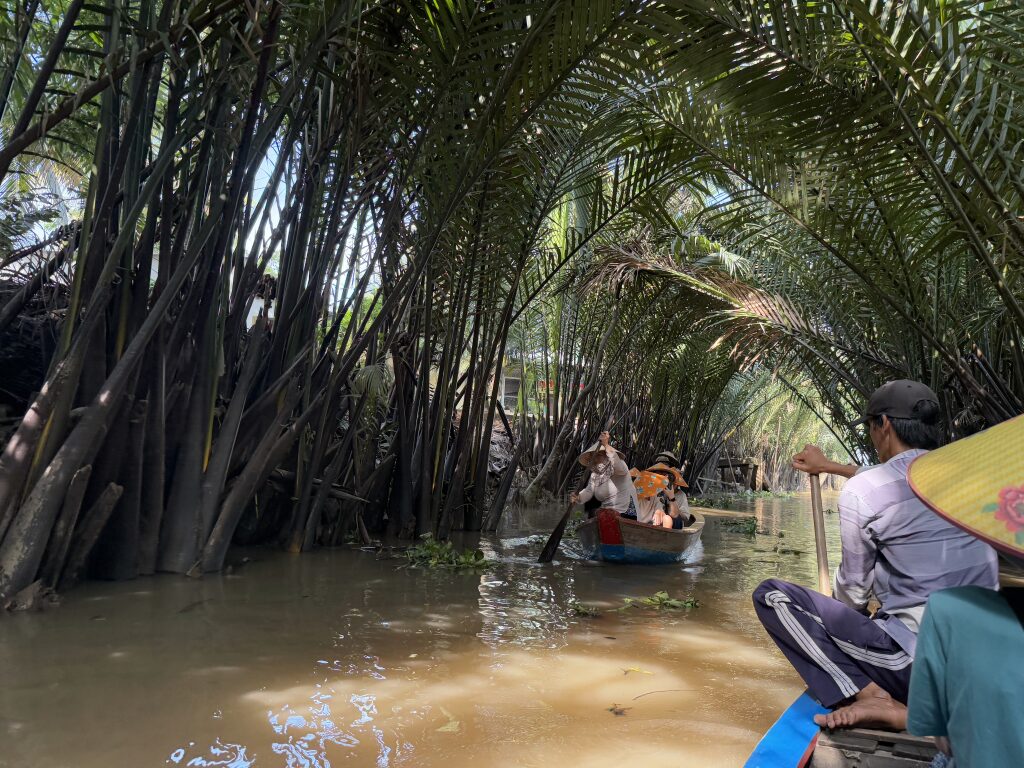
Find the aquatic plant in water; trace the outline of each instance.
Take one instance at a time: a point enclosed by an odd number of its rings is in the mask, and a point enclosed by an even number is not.
[[[405,551],[409,566],[414,567],[419,566],[433,568],[446,568],[456,570],[477,570],[489,568],[491,564],[485,557],[481,550],[472,550],[456,551],[450,541],[440,542],[429,533],[421,536],[421,542]]]
[[[753,535],[758,532],[757,521],[755,517],[747,517],[726,519],[721,521],[721,525],[728,530],[749,535]]]
[[[700,602],[696,598],[676,599],[670,597],[666,591],[659,591],[650,596],[642,598],[625,598],[623,607],[617,610],[625,610],[636,607],[646,607],[661,610],[674,610],[696,608],[700,606]]]
[[[594,606],[578,602],[572,602],[569,607],[576,616],[585,617],[595,617],[601,615],[601,609]]]

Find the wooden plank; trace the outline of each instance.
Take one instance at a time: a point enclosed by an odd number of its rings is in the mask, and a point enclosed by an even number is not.
[[[893,732],[868,729],[852,729],[829,732],[823,730],[820,734],[809,768],[928,768],[937,750],[931,739],[913,736],[904,732]]]

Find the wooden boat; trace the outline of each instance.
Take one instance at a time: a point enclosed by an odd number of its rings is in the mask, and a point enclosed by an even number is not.
[[[912,736],[904,732],[892,732],[861,728],[832,731],[821,730],[813,721],[813,715],[828,712],[805,692],[787,709],[760,741],[743,768],[927,768],[936,754],[936,748],[931,739]]]
[[[691,512],[695,520],[688,527],[678,530],[657,527],[621,517],[619,513],[610,509],[599,509],[595,517],[578,526],[577,537],[590,558],[610,562],[637,564],[661,564],[676,562],[699,540],[705,521],[703,515]]]

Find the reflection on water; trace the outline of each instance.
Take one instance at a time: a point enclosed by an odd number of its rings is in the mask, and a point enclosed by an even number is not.
[[[447,574],[397,568],[402,563],[359,551],[325,551],[297,557],[265,553],[234,575],[193,580],[166,577],[121,584],[86,584],[54,612],[13,617],[0,623],[0,766],[221,766],[232,768],[363,766],[547,766],[560,763],[591,766],[738,766],[765,728],[802,688],[798,679],[759,628],[748,596],[759,581],[772,575],[812,585],[817,576],[806,499],[760,501],[751,507],[766,535],[751,537],[731,532],[709,516],[702,549],[675,567],[615,566],[586,562],[568,541],[553,566],[533,562],[560,510],[535,510],[508,517],[506,532],[478,543],[496,567],[481,574]],[[660,591],[701,600],[701,608],[683,612],[617,611],[625,599]],[[610,609],[595,619],[575,615],[574,602]],[[832,560],[838,560],[837,520],[828,520]]]
[[[235,744],[223,744],[219,738],[208,748],[206,756],[197,756],[188,761],[187,765],[200,767],[219,766],[226,768],[248,768],[255,763],[246,757],[246,747]],[[181,764],[185,757],[187,751],[184,747],[175,750],[166,762],[170,764]],[[189,747],[195,747],[194,743],[190,742]]]

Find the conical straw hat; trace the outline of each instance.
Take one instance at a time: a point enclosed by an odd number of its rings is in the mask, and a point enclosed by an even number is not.
[[[601,446],[599,442],[594,442],[588,450],[581,454],[578,461],[584,466],[588,468],[595,457],[601,450]],[[625,457],[623,453],[617,449],[613,449],[623,461]]]
[[[667,488],[669,484],[669,479],[665,476],[649,471],[640,471],[634,480],[634,486],[637,492],[637,496],[642,499],[646,499],[653,498],[658,492]]]
[[[687,488],[688,486],[679,470],[664,463],[660,462],[646,469],[647,472],[663,472],[671,475],[673,480],[674,485],[681,487]]]
[[[1019,416],[974,435],[921,455],[910,466],[908,480],[914,493],[940,516],[1005,553],[1024,558],[1024,416]]]

